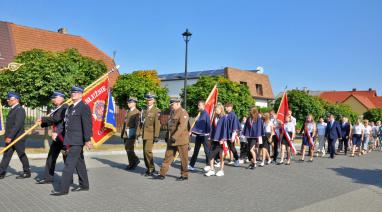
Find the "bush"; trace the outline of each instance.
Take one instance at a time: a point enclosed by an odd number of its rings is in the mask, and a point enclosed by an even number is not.
[[[376,109],[371,109],[367,111],[363,114],[363,118],[365,119],[369,119],[367,120],[375,122],[378,121],[382,121],[382,108],[374,108]]]

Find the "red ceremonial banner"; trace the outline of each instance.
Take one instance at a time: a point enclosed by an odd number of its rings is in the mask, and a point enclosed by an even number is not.
[[[208,114],[209,114],[210,118],[212,118],[213,113],[215,105],[217,104],[218,100],[218,90],[216,84],[211,91],[205,103],[205,109]]]
[[[97,145],[101,144],[113,134],[114,130],[105,126],[105,119],[107,112],[107,107],[109,95],[109,80],[106,76],[105,79],[101,81],[85,92],[83,96],[83,101],[90,107],[92,114],[93,136],[92,138],[93,144]]]

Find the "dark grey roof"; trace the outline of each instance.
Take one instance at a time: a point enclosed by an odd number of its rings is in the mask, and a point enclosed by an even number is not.
[[[224,69],[219,69],[215,70],[209,70],[192,72],[188,72],[188,78],[192,79],[193,78],[198,78],[202,76],[220,76],[225,74]],[[168,74],[158,75],[159,79],[163,81],[169,80],[173,80],[184,79],[184,72],[180,73],[178,73]]]

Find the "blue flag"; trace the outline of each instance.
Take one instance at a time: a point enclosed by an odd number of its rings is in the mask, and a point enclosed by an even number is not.
[[[114,100],[112,96],[112,92],[110,91],[109,90],[108,100],[106,116],[105,121],[105,127],[112,129],[115,133],[117,131],[116,128],[117,123],[116,125],[115,111],[115,107]]]

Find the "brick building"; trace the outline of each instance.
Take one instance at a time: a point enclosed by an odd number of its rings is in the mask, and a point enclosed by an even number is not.
[[[263,107],[268,107],[270,101],[274,100],[274,96],[270,81],[268,76],[262,73],[257,70],[242,70],[235,68],[228,67],[221,69],[204,71],[190,72],[188,73],[188,77],[187,84],[190,85],[194,84],[201,76],[223,76],[228,79],[235,82],[246,85],[249,89],[252,96],[256,102],[256,106]],[[184,85],[184,73],[176,73],[174,74],[167,74],[159,75],[161,82],[161,86],[168,88],[170,96],[179,96],[180,92]]]

